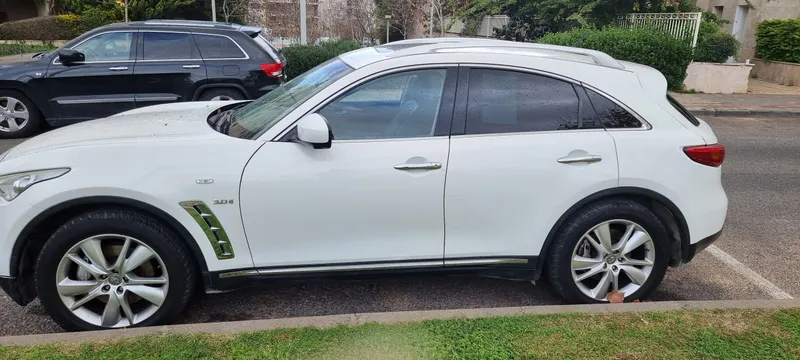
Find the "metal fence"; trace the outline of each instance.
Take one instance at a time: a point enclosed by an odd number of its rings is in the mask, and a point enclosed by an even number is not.
[[[691,43],[692,48],[695,48],[702,18],[702,12],[695,12],[691,13],[631,13],[618,17],[618,25],[623,28],[654,28],[668,33],[679,39],[684,40]]]

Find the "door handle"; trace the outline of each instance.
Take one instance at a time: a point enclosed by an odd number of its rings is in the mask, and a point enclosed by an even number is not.
[[[124,66],[121,66],[117,67],[110,67],[109,70],[112,71],[123,71],[128,70],[128,67]]]
[[[594,163],[602,161],[602,157],[598,155],[588,155],[584,156],[569,157],[569,156],[560,158],[556,161],[563,164],[578,163],[584,162],[582,163]]]
[[[185,69],[196,69],[200,68],[200,65],[183,65],[182,67]]]
[[[432,170],[441,169],[442,164],[437,162],[426,162],[428,163],[407,164],[409,163],[399,164],[394,166],[395,169],[404,171],[411,170]]]

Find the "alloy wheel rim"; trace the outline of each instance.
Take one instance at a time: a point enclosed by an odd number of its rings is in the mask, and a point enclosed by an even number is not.
[[[102,234],[82,240],[72,247],[62,258],[57,268],[56,287],[59,296],[66,308],[74,315],[86,322],[99,327],[110,328],[128,327],[142,322],[154,315],[163,304],[167,295],[169,279],[166,267],[162,259],[152,248],[135,238],[116,234]]]
[[[19,131],[27,125],[30,117],[30,113],[27,107],[18,99],[11,97],[0,97],[0,131],[7,132],[15,132]]]
[[[221,96],[216,96],[211,99],[211,101],[232,101],[233,99],[229,96],[223,95],[219,95]]]
[[[628,298],[642,287],[649,278],[654,268],[656,252],[654,242],[649,234],[643,227],[632,221],[620,219],[615,219],[598,224],[584,234],[578,242],[572,254],[571,265],[571,271],[573,280],[581,292],[585,295],[596,300],[607,301],[608,294],[614,291],[624,293],[624,297]]]

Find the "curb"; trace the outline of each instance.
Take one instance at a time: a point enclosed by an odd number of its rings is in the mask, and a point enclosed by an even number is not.
[[[558,305],[468,309],[416,311],[332,315],[326,316],[228,322],[173,325],[99,331],[29,335],[0,337],[0,346],[13,346],[36,345],[50,343],[73,343],[117,340],[146,335],[186,334],[199,333],[228,334],[277,329],[306,327],[327,328],[342,325],[350,326],[368,323],[395,324],[435,319],[474,318],[501,316],[539,315],[574,313],[595,314],[627,313],[661,311],[745,309],[783,309],[800,307],[800,298],[789,300],[732,300],[710,301],[682,301],[612,304],[576,305]]]
[[[693,109],[688,109],[693,115],[703,117],[793,117],[800,116],[800,109],[796,110],[770,109],[705,109],[691,108]]]

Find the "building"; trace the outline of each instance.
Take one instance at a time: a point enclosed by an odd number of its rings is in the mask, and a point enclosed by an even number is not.
[[[800,17],[800,1],[796,0],[747,0],[697,0],[697,6],[706,11],[714,13],[719,18],[731,22],[722,26],[724,29],[734,35],[741,44],[741,48],[738,60],[742,61],[754,58],[756,42],[755,37],[756,29],[759,23],[765,20],[795,18]]]
[[[49,11],[50,1],[40,0],[0,0],[0,23],[11,21],[21,20],[35,17],[48,15]]]

